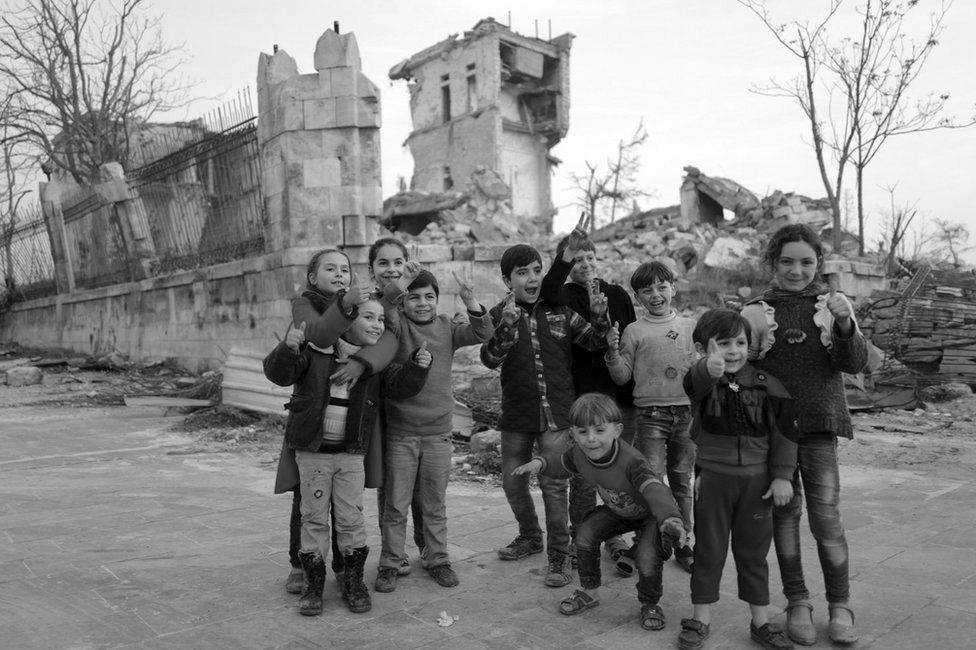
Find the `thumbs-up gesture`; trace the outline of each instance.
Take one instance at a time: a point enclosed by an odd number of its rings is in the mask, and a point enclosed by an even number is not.
[[[288,348],[294,353],[298,353],[302,344],[304,343],[305,339],[306,322],[302,321],[298,328],[293,327],[293,323],[289,323],[289,327],[284,341]]]
[[[465,305],[470,311],[478,311],[480,307],[474,297],[474,291],[473,282],[467,269],[464,269],[460,276],[456,271],[452,270],[452,274],[458,286],[458,294]]]
[[[427,348],[427,342],[425,339],[414,354],[414,360],[416,364],[422,368],[427,368],[431,365],[432,359],[432,355]]]
[[[619,352],[620,334],[618,322],[614,322],[608,330],[606,334],[606,339],[610,358],[615,357]]]
[[[853,308],[847,297],[841,293],[838,293],[836,287],[836,279],[832,277],[829,280],[829,291],[826,304],[827,308],[833,317],[842,334],[846,336],[851,332]]]
[[[715,338],[713,337],[708,342],[706,367],[709,375],[715,379],[721,378],[725,371],[726,366],[724,356],[721,351]]]
[[[371,292],[370,287],[359,284],[357,274],[353,273],[350,278],[350,284],[342,300],[343,310],[347,313],[351,312],[354,307],[365,302],[370,298]]]
[[[521,308],[516,303],[514,293],[509,293],[505,301],[501,314],[502,322],[511,325],[515,324],[519,319],[521,315]]]
[[[600,289],[599,281],[596,277],[587,282],[587,288],[591,314],[598,318],[607,313],[608,309],[608,301],[606,296]]]

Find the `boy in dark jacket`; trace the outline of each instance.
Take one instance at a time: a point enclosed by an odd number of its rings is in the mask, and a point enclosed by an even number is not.
[[[793,400],[779,381],[748,363],[750,323],[733,310],[714,309],[701,316],[691,336],[699,353],[708,353],[690,368],[682,381],[692,404],[693,418],[691,436],[697,446],[694,561],[691,580],[692,618],[682,620],[678,646],[683,650],[698,650],[710,633],[710,605],[719,600],[719,587],[731,537],[731,548],[738,572],[738,598],[748,603],[751,612],[750,637],[764,648],[786,650],[793,647],[784,633],[769,626],[767,608],[769,600],[767,555],[772,541],[772,505],[786,505],[792,497],[791,480],[796,462],[797,425]]]
[[[304,340],[304,323],[289,331],[285,338],[264,361],[265,375],[277,385],[296,385],[291,400],[286,406],[290,412],[285,432],[285,442],[295,453],[300,478],[302,521],[302,549],[299,555],[306,575],[306,583],[299,606],[300,613],[309,616],[321,613],[326,559],[330,545],[329,510],[333,508],[339,547],[344,553],[345,569],[342,578],[342,594],[351,612],[366,612],[372,607],[363,579],[363,569],[367,554],[362,498],[365,478],[363,459],[378,424],[381,396],[409,397],[422,388],[431,359],[429,351],[420,350],[404,365],[391,364],[382,374],[364,375],[350,388],[348,383],[335,383],[333,377],[340,366],[363,346],[375,344],[384,332],[383,306],[376,300],[367,300],[347,313],[341,301],[332,302],[318,322],[321,330],[319,343],[333,341],[327,348]]]
[[[520,243],[505,250],[500,262],[503,281],[512,293],[489,312],[496,328],[491,338],[481,348],[481,359],[488,368],[501,367],[502,404],[500,421],[503,487],[519,526],[519,535],[507,546],[497,551],[501,560],[516,560],[543,551],[542,534],[528,486],[528,476],[515,476],[511,471],[530,460],[535,444],[544,453],[568,446],[568,411],[575,397],[572,375],[572,345],[595,350],[606,346],[604,335],[610,328],[605,316],[595,320],[594,327],[569,307],[555,305],[541,298],[542,264],[538,250]],[[566,480],[543,476],[539,479],[546,515],[548,566],[545,585],[561,588],[570,582],[567,563],[569,547],[568,512],[568,485]]]

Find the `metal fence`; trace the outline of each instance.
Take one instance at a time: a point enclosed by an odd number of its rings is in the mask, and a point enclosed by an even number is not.
[[[263,252],[266,219],[261,190],[261,173],[256,121],[247,98],[221,108],[208,122],[223,129],[129,173],[130,185],[139,193],[148,214],[150,229],[159,261],[159,272],[187,269],[241,258]]]
[[[2,274],[14,299],[27,299],[56,294],[55,271],[50,246],[50,242],[42,212],[37,205],[19,210],[18,221],[11,230],[0,232],[0,255],[2,255]]]

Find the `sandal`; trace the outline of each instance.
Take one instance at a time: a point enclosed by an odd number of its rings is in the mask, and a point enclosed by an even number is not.
[[[789,638],[795,643],[806,646],[811,646],[815,644],[817,639],[817,632],[815,627],[812,622],[812,616],[813,606],[806,600],[790,601],[785,608],[787,619],[786,631]],[[810,622],[795,622],[791,611],[798,608],[806,608],[810,613]]]
[[[570,616],[579,614],[589,609],[595,608],[600,602],[581,590],[575,590],[571,596],[561,601],[559,605],[559,612],[564,615]]]
[[[828,605],[830,617],[828,628],[830,638],[832,642],[844,645],[856,643],[859,637],[853,625],[854,619],[854,614],[851,608],[845,603],[834,603]],[[835,610],[843,610],[848,612],[851,617],[851,624],[843,623],[835,620],[833,614]]]
[[[661,607],[657,604],[643,604],[641,608],[640,617],[640,623],[643,629],[650,631],[657,631],[662,630],[665,626],[665,616]]]

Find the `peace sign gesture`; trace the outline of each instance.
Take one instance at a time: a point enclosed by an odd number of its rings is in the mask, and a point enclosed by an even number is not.
[[[587,289],[590,307],[590,311],[592,315],[599,318],[606,314],[608,310],[608,300],[606,296],[600,289],[599,281],[596,277],[587,282]]]
[[[583,212],[572,232],[564,239],[565,245],[563,252],[563,260],[570,263],[588,239],[587,229],[592,226],[592,217]]]
[[[514,293],[510,292],[507,296],[502,309],[501,316],[502,322],[511,325],[515,324],[520,319],[521,313],[521,308],[516,303]]]
[[[458,294],[461,299],[469,311],[478,311],[480,306],[474,297],[474,291],[473,282],[469,268],[463,268],[460,276],[456,270],[451,269],[453,277],[458,286]]]
[[[706,366],[709,376],[715,379],[721,378],[725,371],[726,365],[724,357],[715,338],[713,337],[708,341]]]

